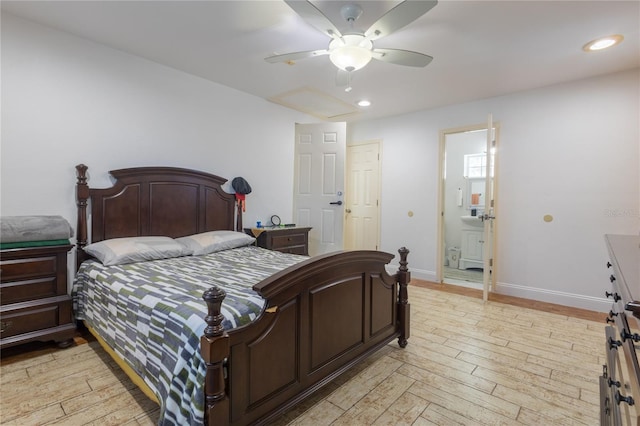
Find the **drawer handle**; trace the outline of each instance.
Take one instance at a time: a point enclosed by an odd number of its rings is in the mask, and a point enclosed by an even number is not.
[[[0,322],[0,333],[7,331],[8,329],[12,327],[13,323],[13,321],[4,321]]]
[[[605,296],[608,297],[606,298],[613,297],[614,301],[615,302],[619,301],[621,298],[618,294],[618,293],[605,292]]]
[[[615,385],[616,387],[620,387],[621,386],[621,382],[619,381],[615,381],[610,378],[608,378],[608,383],[609,387],[611,387]]]
[[[611,275],[610,277],[610,281],[613,283],[615,280],[616,282],[616,279],[614,275]]]
[[[622,402],[625,402],[630,406],[634,405],[635,402],[631,396],[626,396],[628,397],[623,396],[619,391],[617,391],[615,397],[616,401],[618,405]]]
[[[618,340],[615,340],[614,342],[613,338],[609,337],[609,349],[617,349],[617,347],[622,346],[622,342]]]
[[[609,262],[607,262],[606,265],[607,268],[609,268],[613,265]]]
[[[620,334],[621,334],[622,343],[623,342],[625,342],[627,338],[629,338],[636,342],[640,341],[640,334],[634,333],[633,334],[629,332],[626,330],[622,330]]]

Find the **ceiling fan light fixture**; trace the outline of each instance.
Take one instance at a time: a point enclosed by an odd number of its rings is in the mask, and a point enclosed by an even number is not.
[[[602,50],[616,45],[622,42],[624,38],[622,35],[616,34],[617,35],[612,35],[604,37],[599,38],[591,41],[583,46],[583,50],[589,52]]]
[[[373,45],[371,41],[366,39],[360,35],[345,35],[340,39],[336,39],[332,40],[329,46],[329,56],[331,61],[336,67],[349,72],[358,70],[364,67],[371,61]]]

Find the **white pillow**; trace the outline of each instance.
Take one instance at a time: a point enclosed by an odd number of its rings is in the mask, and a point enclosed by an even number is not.
[[[177,238],[176,241],[182,244],[192,251],[193,255],[202,255],[224,250],[250,245],[255,242],[255,238],[244,233],[232,231],[219,230],[221,231],[212,231],[193,235],[185,237]]]
[[[95,257],[106,266],[118,265],[137,262],[177,257],[190,255],[192,251],[172,238],[160,236],[146,236],[144,237],[134,237],[110,239],[87,245],[84,249],[85,252]]]

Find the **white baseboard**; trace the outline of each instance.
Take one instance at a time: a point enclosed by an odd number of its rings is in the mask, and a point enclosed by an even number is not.
[[[519,285],[506,283],[496,283],[496,293],[511,296],[578,308],[585,309],[597,312],[609,312],[612,306],[612,301],[609,299],[582,295]],[[410,268],[412,278],[433,282],[436,282],[436,272]],[[392,274],[396,272],[399,265],[389,265],[389,272]],[[466,287],[482,289],[482,285],[476,286],[467,284]]]
[[[412,278],[433,282],[437,282],[436,279],[436,273],[432,271],[428,271],[424,270],[410,268],[409,266],[409,270]],[[388,270],[392,275],[398,270],[399,264],[394,265],[390,263]]]
[[[612,306],[612,301],[605,298],[601,298],[576,294],[544,289],[505,283],[496,283],[496,293],[517,297],[541,301],[566,306],[568,306],[600,312],[608,312]]]

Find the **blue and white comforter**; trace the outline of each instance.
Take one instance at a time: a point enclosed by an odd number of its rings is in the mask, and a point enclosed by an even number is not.
[[[100,334],[103,339],[134,369],[154,392],[161,403],[160,425],[202,425],[204,416],[204,384],[205,366],[199,350],[199,343],[205,327],[206,305],[202,298],[203,292],[213,286],[221,287],[227,294],[222,306],[225,330],[247,324],[257,317],[264,307],[264,300],[252,290],[252,286],[277,272],[301,261],[307,257],[280,253],[250,246],[199,256],[192,256],[106,267],[94,260],[86,261],[81,265],[72,289],[74,312],[77,320],[83,320]]]

